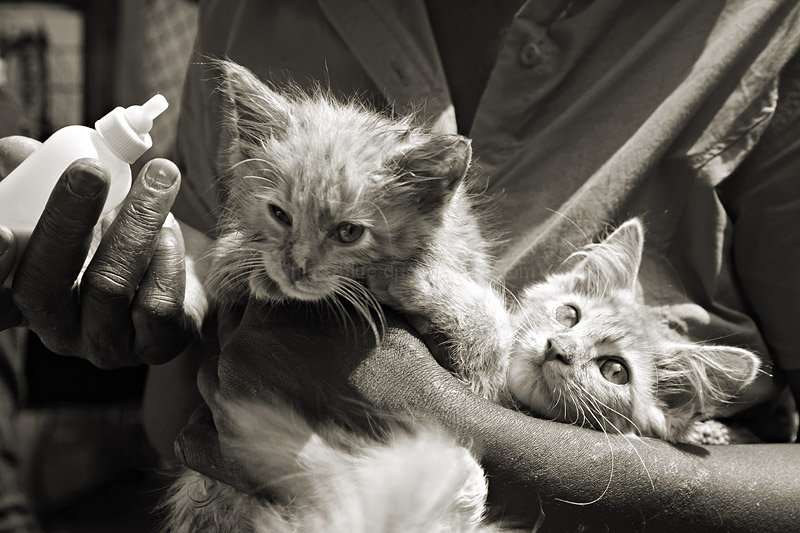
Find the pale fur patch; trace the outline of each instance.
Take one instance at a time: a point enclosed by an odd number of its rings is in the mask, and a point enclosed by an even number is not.
[[[238,491],[222,483],[187,470],[174,485],[166,506],[170,511],[167,529],[174,532],[195,531],[337,531],[346,532],[417,531],[475,531],[480,530],[487,488],[481,468],[467,449],[459,445],[444,432],[430,426],[410,432],[398,428],[383,442],[347,433],[332,425],[313,430],[290,406],[271,407],[261,404],[230,404],[227,419],[235,421],[236,438],[223,443],[224,448],[247,464],[253,477],[262,480],[265,491],[272,495],[272,499],[256,497]]]

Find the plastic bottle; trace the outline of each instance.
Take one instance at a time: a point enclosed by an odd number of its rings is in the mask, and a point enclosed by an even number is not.
[[[130,165],[152,146],[152,140],[149,134],[154,119],[168,107],[168,102],[162,95],[156,94],[141,106],[117,107],[95,122],[95,129],[78,125],[67,126],[55,132],[34,152],[0,182],[0,223],[13,231],[18,241],[17,258],[21,256],[30,235],[42,213],[52,190],[65,169],[73,162],[81,158],[94,158],[100,160],[110,172],[111,178],[109,193],[103,209],[104,214],[116,208],[126,196],[131,186],[131,174]]]

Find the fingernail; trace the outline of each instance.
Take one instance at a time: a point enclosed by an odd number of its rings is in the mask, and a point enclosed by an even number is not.
[[[147,166],[144,173],[144,181],[150,186],[157,189],[166,189],[172,186],[176,181],[180,174],[177,168],[174,164],[166,164],[163,162],[158,162],[151,161]]]
[[[75,162],[66,169],[66,181],[70,190],[77,195],[86,198],[94,197],[104,189],[106,181],[104,178],[107,174],[107,170],[99,164],[88,160]]]

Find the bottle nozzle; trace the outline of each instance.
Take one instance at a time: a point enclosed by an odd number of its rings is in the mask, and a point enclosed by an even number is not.
[[[141,106],[143,114],[152,120],[157,117],[167,109],[169,105],[165,97],[160,94],[156,94]]]
[[[133,129],[140,134],[145,134],[149,132],[152,127],[153,120],[167,109],[168,103],[165,97],[160,94],[156,94],[141,106],[137,105],[131,106],[125,109],[125,118]]]
[[[152,129],[153,120],[167,109],[168,103],[165,97],[157,93],[141,106],[136,105],[125,108],[118,107],[95,123],[95,128],[122,160],[132,163],[150,147],[152,142],[148,133]]]

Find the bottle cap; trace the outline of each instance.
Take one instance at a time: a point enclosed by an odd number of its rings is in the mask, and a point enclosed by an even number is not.
[[[95,128],[113,151],[120,159],[130,164],[134,162],[147,150],[152,146],[152,140],[149,134],[154,119],[167,109],[168,103],[165,97],[157,93],[141,106],[136,105],[126,108],[118,107],[95,122]]]

